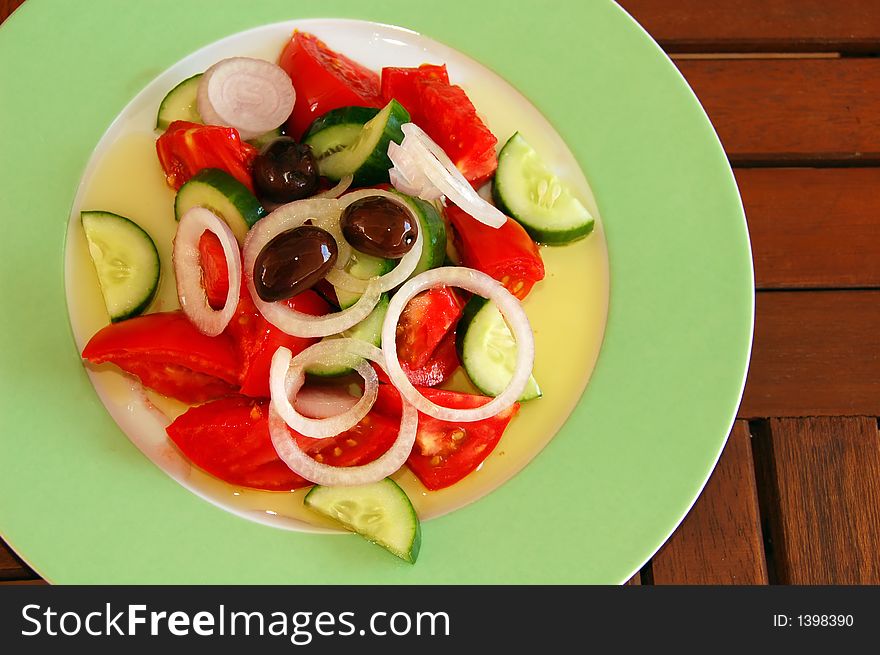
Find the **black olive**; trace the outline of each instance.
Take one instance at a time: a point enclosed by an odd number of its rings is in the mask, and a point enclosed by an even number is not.
[[[319,178],[318,165],[309,145],[298,143],[290,137],[279,137],[267,144],[255,158],[253,164],[253,178],[258,197],[277,203],[285,203],[315,195],[318,188]]]
[[[403,257],[413,246],[418,234],[418,225],[411,213],[400,204],[381,196],[359,199],[346,207],[340,219],[341,228],[345,239],[358,251],[378,257],[396,259]]]
[[[335,264],[338,254],[338,249],[335,239],[326,231],[317,227],[305,225],[282,232],[269,241],[256,258],[254,273],[255,287],[260,298],[267,302],[274,302],[292,297],[308,289],[325,277],[330,268]]]

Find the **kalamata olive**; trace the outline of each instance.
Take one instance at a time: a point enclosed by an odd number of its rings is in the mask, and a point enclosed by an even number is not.
[[[361,252],[379,257],[395,259],[403,257],[412,247],[418,235],[418,225],[411,213],[398,203],[381,196],[361,198],[347,206],[343,212],[340,221],[343,234],[352,247]]]
[[[279,137],[267,144],[255,158],[253,164],[253,178],[258,197],[277,203],[284,203],[308,197],[317,193],[319,178],[318,167],[309,145],[298,143],[290,137]]]
[[[292,297],[308,289],[325,277],[330,268],[335,264],[338,254],[338,249],[335,239],[326,231],[317,227],[305,225],[282,232],[268,242],[256,258],[254,273],[254,282],[257,293],[263,301],[270,302],[282,300]]]

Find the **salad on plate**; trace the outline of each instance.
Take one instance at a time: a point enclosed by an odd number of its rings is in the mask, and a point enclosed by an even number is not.
[[[536,353],[533,328],[521,301],[562,280],[545,280],[544,246],[564,246],[591,235],[597,220],[521,131],[495,137],[462,87],[453,83],[444,64],[369,69],[304,31],[295,31],[276,61],[240,56],[225,58],[170,89],[157,109],[155,159],[174,195],[172,221],[177,220],[169,262],[143,222],[103,207],[88,207],[79,217],[110,322],[90,337],[81,354],[91,368],[107,364],[135,378],[146,394],[179,400],[180,411],[162,414],[169,440],[192,465],[230,486],[274,492],[308,489],[300,502],[312,513],[363,536],[408,562],[415,562],[422,538],[418,513],[398,477],[408,469],[428,495],[447,489],[478,473],[524,405],[543,402],[540,381],[532,374]],[[179,309],[155,306],[163,265],[173,271]]]

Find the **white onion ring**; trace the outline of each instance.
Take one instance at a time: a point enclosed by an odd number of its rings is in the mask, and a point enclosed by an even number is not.
[[[192,207],[181,217],[174,240],[172,255],[178,296],[182,310],[199,331],[209,336],[218,336],[229,323],[237,307],[241,282],[241,263],[239,247],[235,236],[227,223],[205,207]],[[222,245],[228,270],[229,287],[223,308],[215,311],[210,305],[202,281],[202,270],[200,262],[199,241],[205,231],[210,231],[218,237]]]
[[[280,126],[292,112],[296,97],[295,89],[288,74],[277,65],[265,60],[243,57],[232,57],[217,62],[205,72],[199,82],[197,94],[198,112],[206,124],[230,126],[238,130],[242,139],[247,140],[266,133]]]
[[[313,199],[319,199],[323,198],[336,199],[344,193],[351,185],[353,181],[353,176],[350,174],[341,178],[339,182],[333,187],[322,192],[318,193],[311,197]]]
[[[411,249],[404,255],[390,272],[375,279],[378,283],[380,292],[388,291],[395,288],[408,279],[417,266],[422,254],[424,239],[422,230],[418,229],[416,240]],[[367,197],[378,196],[384,197],[402,207],[411,215],[414,222],[420,228],[420,224],[414,211],[405,201],[395,194],[380,189],[365,189],[346,194],[339,199],[340,205],[342,210],[354,202]],[[367,287],[372,281],[362,280],[353,276],[342,268],[333,268],[325,278],[333,285],[347,291],[355,293],[364,293]]]
[[[354,427],[369,411],[378,396],[378,378],[374,369],[365,361],[350,362],[352,343],[356,339],[336,339],[317,343],[304,350],[293,359],[290,349],[281,346],[274,354],[271,363],[269,384],[272,403],[287,425],[304,436],[316,439],[331,437]],[[295,397],[305,380],[305,367],[317,360],[330,364],[344,363],[351,366],[363,377],[365,384],[363,395],[352,407],[336,416],[324,418],[312,418],[302,415],[291,403],[291,397]]]
[[[400,146],[389,145],[388,155],[394,165],[390,175],[393,181],[403,182],[406,188],[418,192],[419,197],[429,201],[438,198],[437,193],[444,195],[464,211],[479,221],[494,228],[501,228],[508,219],[502,212],[479,196],[439,145],[435,142],[420,128],[412,123],[405,123],[401,128],[405,136]]]
[[[329,486],[352,486],[377,482],[398,470],[405,462],[413,448],[418,426],[418,414],[413,406],[402,398],[402,413],[400,426],[397,438],[388,451],[372,462],[364,465],[348,467],[337,467],[318,462],[303,451],[289,433],[286,424],[274,406],[274,400],[269,407],[269,426],[272,442],[278,456],[293,471],[304,478],[317,484]],[[351,349],[357,348],[357,354],[373,361],[385,370],[385,361],[381,350],[365,342],[360,342]]]
[[[283,205],[256,223],[247,234],[244,245],[244,279],[249,292],[256,306],[265,319],[289,335],[304,337],[319,337],[337,334],[355,325],[367,317],[378,302],[381,295],[378,283],[371,281],[362,295],[354,305],[342,311],[322,316],[313,316],[293,310],[284,302],[267,302],[260,298],[254,284],[253,275],[256,258],[262,250],[274,237],[283,232],[300,226],[310,219],[320,226],[324,222],[335,220],[338,224],[339,201],[330,199],[304,199]]]
[[[409,280],[392,298],[382,327],[382,347],[389,377],[402,396],[420,411],[439,420],[455,422],[474,422],[493,416],[511,407],[523,393],[532,371],[534,356],[534,340],[528,319],[519,301],[497,281],[482,272],[462,267],[442,267],[424,272]],[[408,379],[397,358],[396,334],[399,317],[411,298],[421,292],[439,285],[459,287],[484,297],[495,303],[502,314],[516,340],[517,348],[516,363],[511,381],[503,392],[481,407],[466,409],[454,409],[437,405],[421,395]]]

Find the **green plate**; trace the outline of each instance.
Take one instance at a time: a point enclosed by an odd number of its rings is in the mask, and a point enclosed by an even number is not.
[[[732,173],[711,124],[680,74],[646,33],[616,5],[604,0],[556,2],[551,13],[542,2],[506,4],[457,0],[431,6],[404,0],[369,3],[353,0],[294,3],[286,0],[190,2],[164,0],[120,5],[113,0],[82,3],[30,0],[0,28],[0,174],[5,235],[0,243],[2,280],[0,412],[5,420],[0,445],[0,532],[19,554],[49,581],[65,583],[620,583],[659,549],[693,503],[719,456],[738,406],[747,367],[753,325],[753,278],[746,224]],[[521,473],[482,500],[424,525],[423,551],[416,566],[406,565],[355,538],[288,532],[245,521],[194,496],[154,467],[124,436],[98,400],[82,367],[69,327],[62,274],[65,228],[78,183],[96,142],[130,99],[164,69],[203,45],[251,27],[291,19],[329,16],[365,19],[413,29],[457,49],[495,70],[528,97],[556,128],[582,166],[598,201],[609,247],[611,291],[606,337],[593,377],[579,405],[553,441]]]

